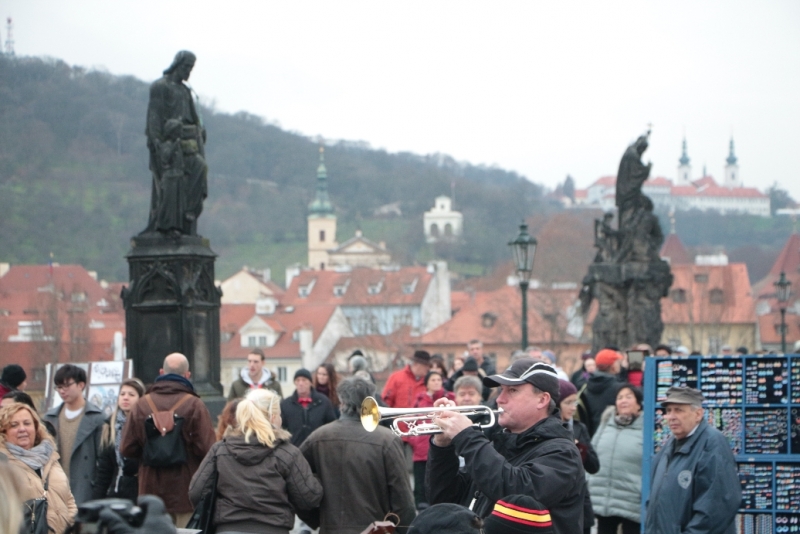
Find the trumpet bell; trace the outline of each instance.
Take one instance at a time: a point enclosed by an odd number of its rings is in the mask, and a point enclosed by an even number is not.
[[[360,416],[362,425],[367,431],[372,432],[378,427],[381,419],[381,415],[378,403],[372,396],[366,397],[361,406],[361,416]]]

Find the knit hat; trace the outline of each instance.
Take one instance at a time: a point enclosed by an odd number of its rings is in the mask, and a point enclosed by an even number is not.
[[[561,400],[565,399],[571,395],[577,394],[577,388],[570,382],[559,378],[559,399]]]
[[[609,367],[619,360],[623,358],[618,352],[610,349],[603,349],[596,354],[595,361],[598,366],[604,366]]]
[[[23,368],[17,364],[10,364],[3,368],[2,377],[0,377],[0,381],[15,389],[26,380],[27,376]]]
[[[543,534],[554,534],[550,512],[538,501],[527,495],[512,495],[497,501],[491,514],[484,521],[484,534],[526,534],[530,533]]]
[[[478,371],[479,367],[476,360],[472,357],[468,357],[464,362],[464,366],[463,364],[462,369],[463,371],[476,372]]]
[[[300,377],[302,377],[308,379],[309,381],[313,381],[312,377],[311,373],[306,369],[302,368],[298,370],[297,370],[294,376],[294,380],[295,380]]]
[[[559,402],[559,384],[557,374],[553,366],[547,364],[530,358],[522,358],[512,363],[502,374],[497,374],[486,377],[483,380],[484,385],[488,387],[496,387],[500,385],[517,385],[529,383],[542,391],[549,393],[552,399],[557,403]]]
[[[407,532],[409,534],[477,534],[480,530],[482,522],[476,514],[465,507],[454,504],[444,503],[434,505],[422,511],[412,522]]]

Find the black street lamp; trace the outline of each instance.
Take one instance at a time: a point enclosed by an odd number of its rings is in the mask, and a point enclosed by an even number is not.
[[[777,298],[780,307],[781,317],[781,323],[780,327],[781,337],[781,343],[782,353],[786,354],[786,331],[787,327],[785,322],[786,304],[789,299],[791,282],[786,279],[785,272],[781,271],[780,279],[772,284],[776,287]]]
[[[514,254],[516,271],[519,281],[522,297],[522,340],[521,342],[522,350],[526,349],[528,344],[527,317],[527,293],[535,254],[538,241],[527,232],[527,225],[523,222],[520,226],[520,233],[514,241],[509,242]]]

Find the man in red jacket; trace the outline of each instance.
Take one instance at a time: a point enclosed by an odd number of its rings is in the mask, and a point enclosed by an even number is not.
[[[431,367],[431,357],[428,352],[419,350],[414,353],[411,363],[404,368],[393,373],[389,377],[383,390],[383,399],[389,407],[398,407],[402,408],[413,407],[418,394],[426,392],[425,376]]]

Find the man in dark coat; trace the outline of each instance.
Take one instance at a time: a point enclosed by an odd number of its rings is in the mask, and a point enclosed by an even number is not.
[[[549,365],[526,357],[516,361],[502,374],[485,377],[484,385],[503,388],[496,402],[503,410],[497,422],[505,431],[493,433],[491,441],[463,414],[446,411],[432,421],[444,431],[432,437],[427,464],[426,487],[430,504],[449,502],[470,506],[481,517],[487,517],[498,500],[509,494],[522,494],[531,496],[550,509],[555,534],[582,534],[585,485],[585,475],[578,449],[575,445],[572,433],[561,421],[556,408],[559,396],[559,383],[555,369]],[[442,406],[452,405],[441,398],[435,405]],[[459,471],[459,456],[464,458],[464,467]]]
[[[699,532],[713,534],[734,534],[737,530],[734,520],[741,502],[741,489],[736,463],[728,441],[723,434],[706,422],[702,405],[704,399],[702,393],[696,389],[684,387],[670,387],[666,393],[666,399],[662,402],[665,412],[665,419],[673,435],[654,458],[651,468],[651,486],[646,511],[644,531],[650,534],[681,532]]]
[[[62,404],[45,413],[44,421],[52,426],[56,434],[62,468],[69,479],[71,491],[78,505],[92,499],[97,458],[101,450],[101,440],[105,416],[100,408],[85,400],[84,394],[87,383],[87,375],[83,369],[74,365],[68,364],[59,368],[54,377],[55,388],[62,400]]]
[[[359,534],[373,521],[381,519],[390,511],[400,516],[400,525],[408,526],[415,518],[415,506],[405,462],[401,440],[385,427],[379,426],[372,432],[365,431],[360,421],[361,404],[366,397],[374,395],[375,386],[364,379],[351,377],[339,384],[337,391],[340,399],[341,416],[339,420],[315,430],[303,443],[300,448],[313,471],[320,479],[324,492],[320,513],[321,532],[328,534]]]
[[[579,420],[587,426],[590,436],[593,436],[599,426],[603,413],[607,407],[615,404],[618,387],[621,383],[618,376],[621,369],[621,361],[623,357],[618,351],[607,348],[598,352],[595,358],[597,369],[593,375],[589,377],[585,388],[582,388],[579,396],[578,415]]]
[[[208,409],[196,393],[190,380],[189,362],[181,353],[172,353],[165,358],[161,372],[145,396],[132,408],[122,432],[120,449],[121,455],[128,458],[142,459],[146,440],[145,421],[153,412],[148,401],[148,396],[159,411],[168,411],[181,402],[174,413],[183,419],[182,438],[187,455],[187,463],[167,467],[146,466],[141,461],[139,471],[139,495],[151,494],[159,496],[164,502],[167,510],[178,528],[184,527],[194,510],[188,496],[189,482],[205,456],[215,441],[215,434]]]
[[[291,443],[298,447],[312,432],[321,426],[336,420],[334,408],[328,398],[313,389],[311,373],[305,369],[299,369],[294,376],[295,391],[292,395],[281,401],[282,426],[291,433]]]

